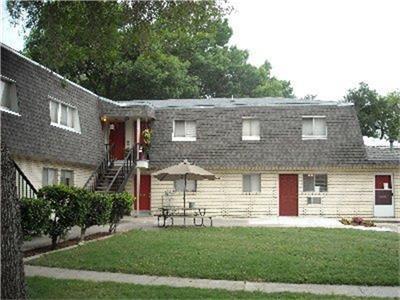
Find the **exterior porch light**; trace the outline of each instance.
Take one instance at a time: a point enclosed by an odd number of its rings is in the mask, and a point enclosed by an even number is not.
[[[104,123],[107,122],[107,117],[105,115],[101,117],[101,121]]]

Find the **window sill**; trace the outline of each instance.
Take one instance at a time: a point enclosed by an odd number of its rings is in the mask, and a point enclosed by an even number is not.
[[[251,195],[249,196],[254,195],[261,195],[261,192],[242,192],[242,195]]]
[[[327,140],[327,136],[302,136],[302,140]]]
[[[196,137],[172,137],[172,141],[196,141]]]
[[[242,141],[260,141],[260,136],[242,136]]]
[[[12,115],[16,116],[21,117],[21,113],[20,115],[19,113],[8,109],[3,107],[0,107],[0,111],[5,112]]]
[[[312,192],[310,191],[304,192],[304,190],[302,194],[306,196],[325,196],[329,193],[327,191],[323,192]]]
[[[51,126],[52,126],[62,129],[69,131],[74,133],[81,134],[81,132],[67,126],[61,125],[57,123],[51,122]]]

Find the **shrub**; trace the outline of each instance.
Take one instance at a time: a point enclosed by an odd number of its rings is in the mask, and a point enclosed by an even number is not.
[[[366,227],[374,227],[376,226],[372,220],[365,220],[362,225]]]
[[[80,240],[83,240],[87,229],[92,226],[97,225],[104,225],[108,223],[110,218],[111,211],[112,205],[112,200],[109,194],[99,193],[93,193],[82,189],[78,191],[79,196],[84,204],[85,206],[85,211],[78,225],[81,227],[81,235]]]
[[[109,221],[110,225],[109,229],[109,233],[116,232],[116,228],[121,219],[126,215],[129,215],[132,209],[133,201],[134,203],[134,198],[129,194],[125,192],[121,193],[110,194],[112,201],[112,207],[110,216]]]
[[[347,225],[351,225],[351,221],[350,220],[345,218],[341,218],[340,221],[342,224]]]
[[[22,198],[20,202],[21,214],[21,220],[24,239],[31,239],[32,237],[41,235],[45,233],[48,229],[51,212],[49,202],[43,199],[39,198]]]
[[[78,190],[75,188],[62,185],[55,185],[51,186],[46,186],[39,190],[38,195],[48,201],[52,212],[52,214],[47,231],[52,240],[52,248],[55,248],[59,237],[64,236],[74,225],[78,225],[82,219],[85,212],[84,198],[79,196]]]
[[[364,221],[363,218],[359,217],[353,217],[352,220],[352,224],[355,225],[362,225]]]

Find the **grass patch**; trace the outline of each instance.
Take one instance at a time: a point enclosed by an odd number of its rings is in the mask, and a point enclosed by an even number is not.
[[[204,229],[194,228],[170,228],[172,229],[150,231],[134,230],[105,240],[87,244],[75,249],[46,255],[28,263],[35,265],[102,271],[169,276],[237,280],[300,283],[378,285],[399,285],[399,235],[395,233],[364,231],[344,229],[296,228],[208,228]]]
[[[147,286],[124,283],[104,282],[95,282],[76,280],[67,280],[53,279],[41,277],[31,277],[27,279],[28,283],[28,298],[31,299],[134,299],[232,299],[302,299],[306,300],[317,299],[367,299],[363,298],[336,296],[325,296],[308,294],[292,293],[275,293],[267,294],[259,292],[231,291],[212,289],[186,288],[177,288],[165,286]]]

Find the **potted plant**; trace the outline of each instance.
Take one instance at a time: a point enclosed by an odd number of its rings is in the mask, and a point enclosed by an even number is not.
[[[148,159],[149,157],[149,153],[151,145],[152,134],[152,130],[150,128],[146,128],[148,129],[143,130],[142,135],[144,144],[143,145],[143,152],[146,158]]]

